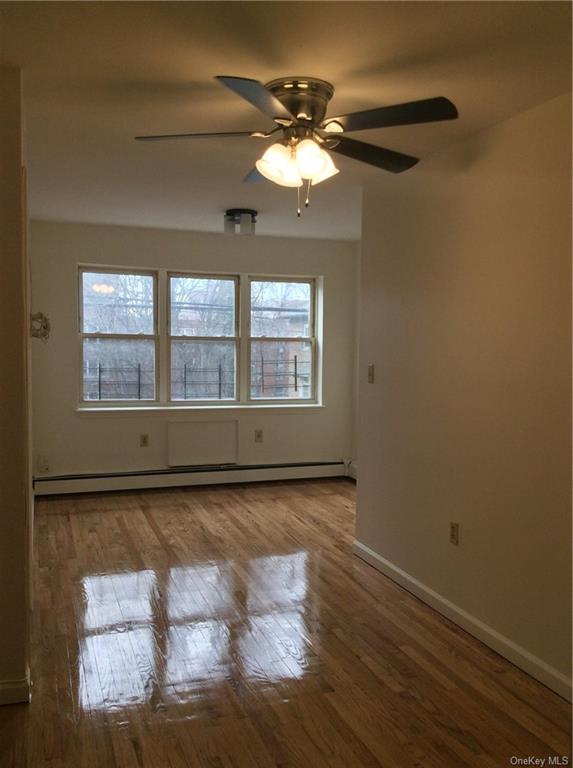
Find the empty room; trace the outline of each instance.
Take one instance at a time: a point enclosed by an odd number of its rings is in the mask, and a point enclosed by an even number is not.
[[[571,489],[572,3],[557,1],[236,2],[0,2],[0,768],[501,768],[505,766],[571,765],[572,528]]]

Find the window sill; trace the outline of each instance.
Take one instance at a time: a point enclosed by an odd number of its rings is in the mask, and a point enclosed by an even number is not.
[[[187,414],[197,414],[243,413],[251,411],[263,411],[290,414],[321,410],[325,407],[322,403],[283,403],[239,404],[235,403],[227,405],[168,405],[128,406],[104,406],[100,407],[86,406],[77,406],[75,412],[81,417],[106,416],[124,416],[129,414],[148,415]]]

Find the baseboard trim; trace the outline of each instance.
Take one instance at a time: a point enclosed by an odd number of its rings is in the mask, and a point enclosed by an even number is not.
[[[559,671],[449,600],[380,555],[361,542],[355,540],[353,544],[353,552],[359,557],[439,612],[501,655],[567,700],[572,701],[572,690],[571,681]]]
[[[345,475],[345,467],[343,462],[318,462],[316,463],[258,466],[208,467],[178,468],[171,470],[154,470],[146,472],[130,472],[105,475],[81,475],[64,477],[36,478],[34,485],[35,496],[106,491],[129,490],[215,484],[221,484],[280,480],[337,477]]]
[[[6,705],[20,703],[28,703],[30,699],[30,684],[26,677],[21,679],[0,681],[0,705]]]
[[[358,468],[357,464],[353,461],[351,461],[349,465],[348,472],[348,476],[354,479],[355,480],[357,480]]]

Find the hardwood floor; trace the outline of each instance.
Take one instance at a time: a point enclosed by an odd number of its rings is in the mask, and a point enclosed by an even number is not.
[[[265,768],[388,767],[448,768],[509,766],[511,757],[570,755],[570,705],[351,554],[354,520],[354,485],[343,479],[138,492],[40,499],[37,503],[32,675],[34,683],[32,704],[0,708],[0,766],[14,768],[167,768]]]

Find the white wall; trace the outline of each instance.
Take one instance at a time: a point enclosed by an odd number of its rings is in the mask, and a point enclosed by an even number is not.
[[[29,563],[28,555],[29,507],[27,362],[28,310],[27,270],[25,246],[25,219],[22,169],[21,78],[19,69],[0,68],[0,223],[0,393],[0,612],[2,629],[0,635],[0,704],[27,701],[29,692],[27,623],[29,600],[28,585]]]
[[[571,100],[564,95],[523,113],[433,157],[409,175],[393,178],[365,192],[361,288],[358,542],[357,551],[559,691],[567,694],[571,665],[571,263]],[[449,544],[449,520],[460,522],[460,547]],[[376,363],[376,384],[366,384],[366,365]]]
[[[166,466],[166,420],[235,418],[239,420],[239,464],[329,461],[351,458],[353,447],[353,359],[355,344],[355,290],[358,244],[353,242],[234,236],[139,228],[41,222],[33,222],[31,235],[33,311],[42,311],[51,319],[52,331],[48,344],[34,341],[33,358],[34,399],[34,454],[48,457],[50,475],[110,472],[162,468]],[[87,415],[78,411],[79,348],[77,334],[77,263],[118,266],[235,273],[311,275],[324,275],[323,408],[260,408],[204,411],[131,413]],[[252,434],[256,428],[264,429],[264,443],[255,445]],[[149,433],[149,448],[139,448],[139,433]]]

